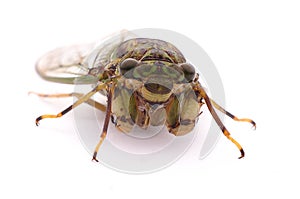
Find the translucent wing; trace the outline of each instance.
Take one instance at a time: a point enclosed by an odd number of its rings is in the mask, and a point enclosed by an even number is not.
[[[84,61],[85,65],[91,66],[93,66],[89,68],[96,68],[100,70],[100,71],[105,68],[105,66],[111,62],[113,58],[112,57],[115,50],[119,47],[121,43],[129,39],[137,37],[136,36],[136,35],[126,30],[122,30],[116,34],[113,34],[109,37],[104,40],[98,45],[97,46]]]
[[[61,83],[74,84],[74,80],[79,77],[86,77],[86,83],[91,82],[92,78],[91,76],[89,79],[88,75],[89,69],[86,63],[84,63],[84,60],[95,47],[95,43],[89,43],[91,44],[75,45],[69,46],[56,49],[47,53],[38,60],[36,64],[36,70],[39,75],[46,80]]]
[[[78,45],[74,45],[66,47],[58,48],[54,50],[49,52],[43,56],[37,61],[36,66],[36,71],[43,79],[54,82],[70,84],[86,84],[95,83],[97,80],[97,73],[88,73],[93,69],[97,69],[100,73],[104,68],[111,60],[111,56],[114,50],[125,40],[136,36],[130,32],[125,30],[119,32],[111,35],[105,39],[101,41],[100,45],[96,45],[100,42],[97,42],[88,44]]]

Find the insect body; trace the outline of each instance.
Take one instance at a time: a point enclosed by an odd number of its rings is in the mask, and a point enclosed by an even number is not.
[[[94,104],[95,107],[106,113],[103,127],[99,141],[95,148],[93,160],[97,161],[97,153],[101,145],[107,134],[108,125],[110,121],[115,124],[116,128],[125,133],[129,133],[135,125],[145,129],[150,125],[154,126],[163,125],[167,127],[168,131],[176,136],[184,135],[192,131],[201,113],[200,108],[205,103],[213,117],[225,136],[237,146],[241,154],[240,158],[244,157],[244,151],[240,144],[232,138],[228,131],[219,118],[215,111],[214,107],[236,121],[243,121],[252,123],[255,128],[255,121],[248,119],[239,119],[224,109],[211,99],[208,96],[199,81],[199,75],[196,73],[193,65],[187,62],[182,53],[173,45],[167,42],[161,40],[145,38],[135,38],[126,40],[117,39],[91,51],[94,45],[87,45],[68,47],[54,50],[41,58],[37,63],[36,68],[38,73],[46,80],[63,83],[78,83],[82,84],[91,83],[96,83],[93,89],[86,94],[77,93],[49,95],[43,94],[36,94],[42,97],[59,97],[76,96],[78,99],[75,103],[56,115],[42,115],[36,119],[37,126],[40,120],[47,118],[57,118],[62,116],[82,103]],[[105,105],[93,101],[90,97],[98,92],[107,96],[107,104]]]

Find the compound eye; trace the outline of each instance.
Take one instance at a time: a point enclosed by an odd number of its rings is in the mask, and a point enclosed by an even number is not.
[[[123,61],[122,62],[120,65],[120,71],[123,76],[126,72],[128,72],[129,71],[138,65],[138,61],[136,59],[130,58],[128,58]]]
[[[185,78],[188,82],[190,82],[194,79],[195,75],[195,70],[194,66],[190,65],[192,64],[185,63],[181,65],[180,65],[183,71]]]

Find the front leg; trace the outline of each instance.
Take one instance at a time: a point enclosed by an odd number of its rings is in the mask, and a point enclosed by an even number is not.
[[[166,125],[170,133],[174,134],[175,136],[179,136],[184,135],[190,132],[194,129],[197,118],[199,115],[200,109],[202,105],[201,103],[198,103],[196,96],[193,90],[191,89],[190,89],[182,93],[180,97],[178,97],[174,95],[168,100],[168,103],[166,107],[166,112],[167,116],[166,121]]]

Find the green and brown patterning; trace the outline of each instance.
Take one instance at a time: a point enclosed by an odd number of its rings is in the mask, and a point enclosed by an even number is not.
[[[122,60],[118,66],[119,73],[121,74],[114,92],[113,104],[112,109],[112,113],[115,117],[116,126],[123,132],[130,132],[135,124],[142,128],[146,128],[150,125],[161,125],[163,121],[170,132],[175,135],[183,135],[189,132],[193,129],[201,108],[202,103],[198,103],[198,99],[192,89],[193,81],[195,75],[195,71],[192,65],[186,63],[185,59],[179,50],[171,44],[161,40],[147,39],[142,38],[129,40],[121,44],[119,48],[114,51],[112,58]]]
[[[169,132],[177,136],[185,135],[193,130],[198,118],[201,113],[200,109],[203,104],[206,104],[213,117],[226,137],[234,143],[240,151],[242,157],[244,156],[244,152],[240,144],[232,138],[216,113],[214,108],[222,112],[237,121],[243,121],[252,123],[255,127],[255,123],[249,119],[239,119],[228,112],[211,99],[210,99],[198,80],[199,75],[197,74],[193,65],[187,62],[182,53],[172,44],[162,40],[146,38],[137,38],[125,40],[122,36],[112,41],[92,50],[93,47],[86,45],[69,47],[57,49],[48,53],[37,62],[36,67],[39,74],[45,79],[51,81],[65,83],[96,83],[96,85],[91,91],[86,94],[73,93],[69,94],[58,94],[54,95],[36,94],[42,97],[58,97],[75,96],[79,99],[72,105],[58,114],[52,115],[47,114],[40,116],[36,119],[36,125],[41,120],[47,118],[57,118],[62,116],[82,103],[87,103],[102,111],[104,111],[106,115],[101,135],[92,159],[97,161],[97,153],[106,135],[109,122],[112,121],[119,130],[125,133],[130,133],[135,125],[147,130],[150,125],[154,126],[165,125]],[[92,100],[91,96],[98,92],[107,96],[107,105]]]

